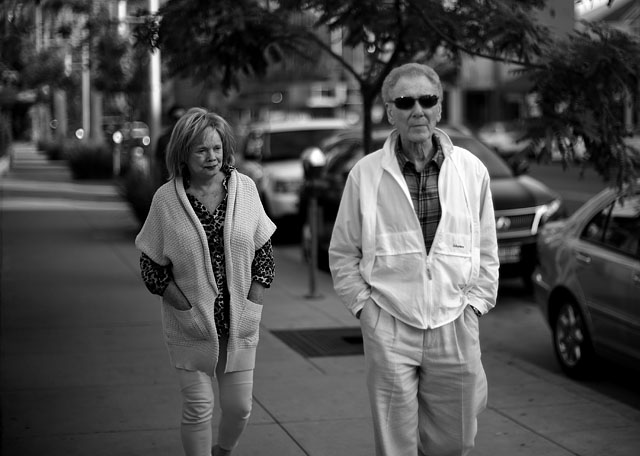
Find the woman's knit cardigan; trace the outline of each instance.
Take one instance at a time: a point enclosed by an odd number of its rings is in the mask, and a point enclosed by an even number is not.
[[[178,311],[163,299],[162,306],[163,330],[171,361],[175,367],[190,370],[198,370],[213,376],[219,353],[219,346],[214,317],[214,303],[218,292],[212,267],[206,234],[187,197],[182,178],[177,178],[161,186],[154,196],[148,216],[135,242],[137,248],[158,264],[165,266],[170,264],[173,280],[186,297],[193,308],[187,311]],[[230,331],[227,350],[226,372],[254,369],[262,306],[247,299],[252,279],[251,265],[256,251],[270,239],[276,228],[263,209],[256,187],[252,179],[234,170],[228,181],[227,207],[224,228],[225,263],[230,300]]]

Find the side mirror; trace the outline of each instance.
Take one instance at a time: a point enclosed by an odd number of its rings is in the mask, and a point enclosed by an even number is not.
[[[306,149],[302,152],[301,157],[305,179],[313,179],[318,177],[326,164],[326,156],[320,148],[316,147],[311,147]]]

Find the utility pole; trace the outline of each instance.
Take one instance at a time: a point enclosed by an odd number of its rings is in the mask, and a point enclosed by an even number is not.
[[[150,149],[152,152],[149,157],[151,167],[149,168],[154,170],[155,150],[157,140],[160,135],[161,124],[162,100],[161,75],[161,58],[159,49],[155,49],[151,54],[150,59],[150,133],[151,146]],[[159,6],[159,0],[149,0],[149,10],[151,14],[157,13]]]
[[[91,50],[91,34],[87,27],[87,25],[90,20],[91,16],[94,12],[94,1],[90,0],[89,4],[88,13],[84,14],[85,23],[83,29],[83,36],[81,52],[81,84],[82,106],[82,136],[78,139],[88,139],[91,131],[91,74],[91,58],[90,54]]]

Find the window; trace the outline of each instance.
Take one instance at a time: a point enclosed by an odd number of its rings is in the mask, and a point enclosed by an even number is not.
[[[326,167],[326,173],[332,175],[339,175],[346,171],[347,174],[351,169],[346,169],[347,162],[353,157],[355,150],[360,145],[355,141],[343,141],[327,151],[327,155],[328,159]]]
[[[295,130],[269,133],[269,142],[264,148],[262,157],[264,161],[273,161],[291,159],[299,159],[303,151],[307,148],[319,145],[326,138],[338,132],[338,129],[308,129],[304,130]]]
[[[461,147],[468,150],[481,160],[486,167],[492,179],[507,178],[512,177],[513,173],[507,164],[494,152],[475,139],[470,137],[451,135],[451,139],[454,145]]]
[[[617,200],[612,207],[610,216],[603,240],[604,244],[620,252],[634,256],[640,255],[638,249],[640,242],[640,194],[635,196]]]
[[[622,253],[637,257],[640,257],[640,195],[635,195],[629,197],[619,198],[613,203],[609,205],[593,217],[583,230],[581,237],[584,240],[600,244]]]
[[[584,240],[596,243],[602,243],[608,217],[611,210],[612,205],[607,205],[604,209],[594,216],[590,222],[586,225],[580,237]]]

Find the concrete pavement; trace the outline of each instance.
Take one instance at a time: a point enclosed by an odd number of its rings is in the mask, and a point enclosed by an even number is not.
[[[113,184],[109,181],[73,182],[65,164],[48,162],[30,144],[15,144],[13,167],[0,177],[1,279],[0,283],[2,450],[4,456],[75,456],[130,455],[179,456],[182,452],[179,437],[180,393],[163,344],[158,299],[147,291],[139,277],[138,254],[132,242],[139,227]],[[276,336],[277,331],[313,328],[354,328],[357,323],[335,297],[328,274],[317,274],[317,297],[309,299],[308,273],[295,247],[276,246],[277,278],[266,297],[254,389],[254,414],[235,455],[334,456],[369,456],[374,454],[362,355],[306,357]],[[489,408],[481,415],[475,455],[482,456],[629,456],[640,454],[640,412],[561,376],[497,352],[485,352],[483,358],[490,384]]]

